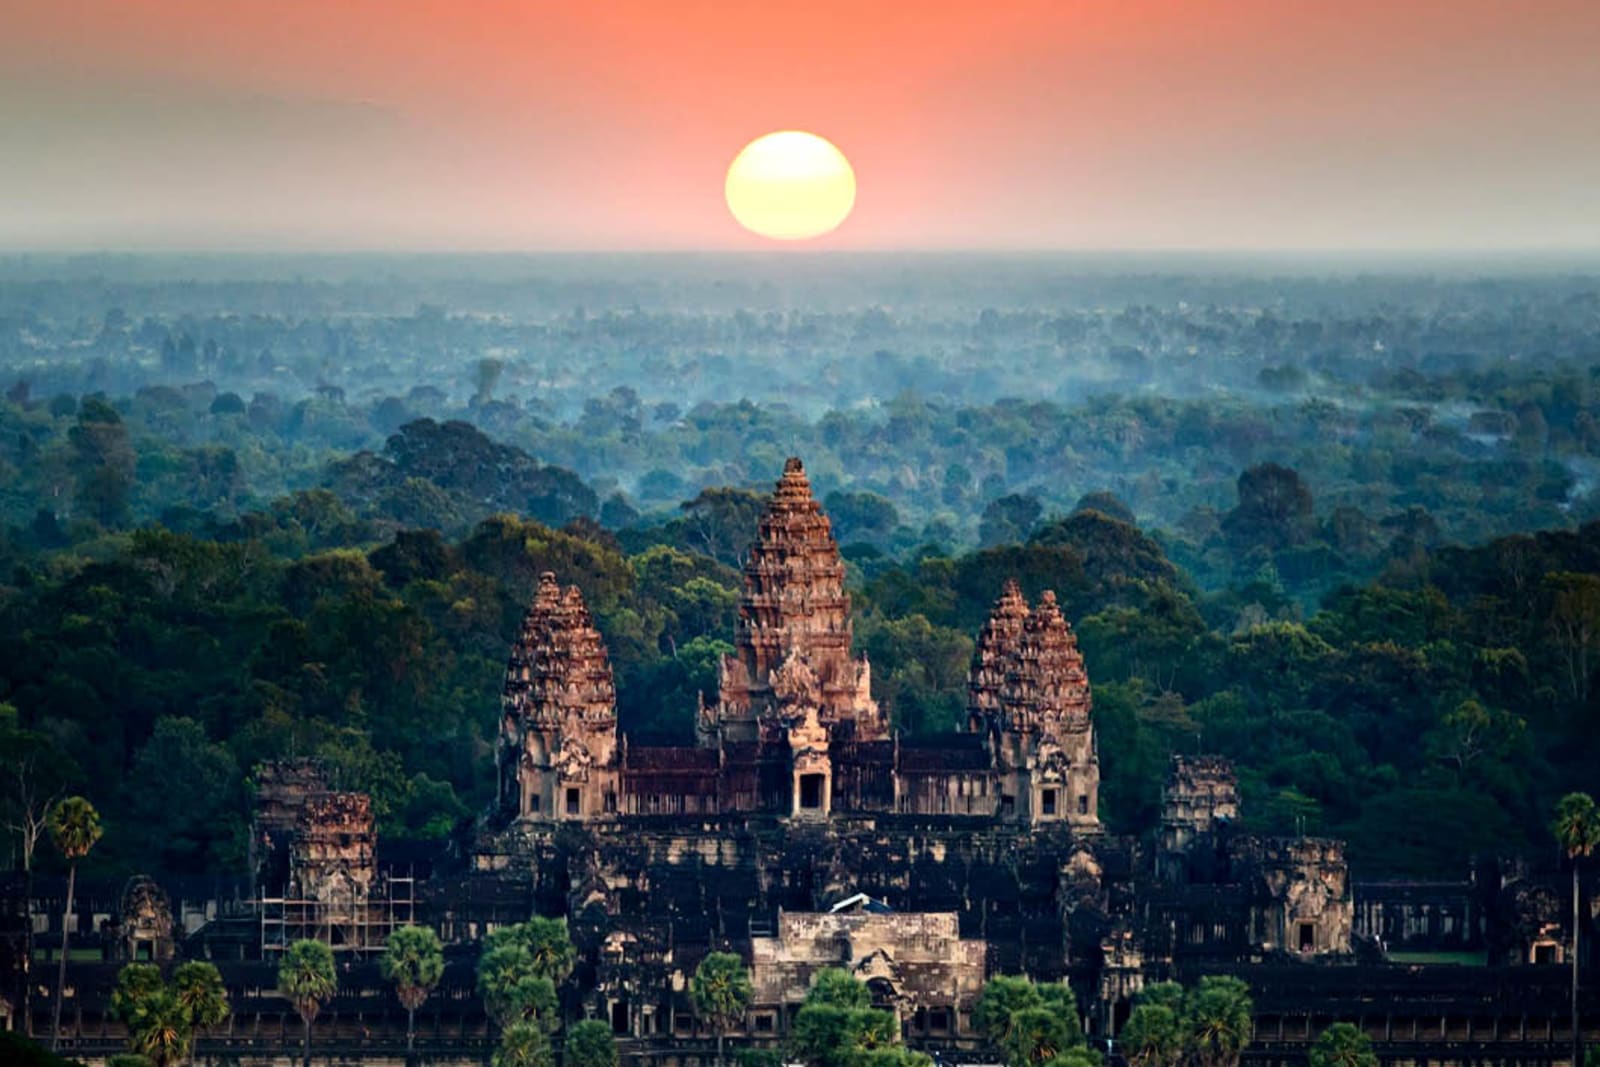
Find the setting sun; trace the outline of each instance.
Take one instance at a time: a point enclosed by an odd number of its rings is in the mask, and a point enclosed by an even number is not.
[[[747,229],[762,236],[782,240],[800,240],[819,236],[835,230],[849,215],[855,202],[856,183],[854,173],[844,154],[828,140],[807,132],[790,130],[771,133],[754,140],[740,152],[729,167],[725,185],[726,201],[735,219]]]

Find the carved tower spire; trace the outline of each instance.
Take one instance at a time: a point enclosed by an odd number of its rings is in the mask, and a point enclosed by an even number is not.
[[[1000,781],[1001,815],[1037,823],[1060,820],[1090,831],[1098,827],[1098,757],[1091,716],[1092,698],[1085,665],[1075,635],[1050,590],[1044,592],[1031,612],[1015,581],[1007,581],[979,635],[969,675],[968,729],[987,732]]]
[[[870,697],[870,673],[865,660],[852,660],[850,602],[844,587],[845,569],[827,517],[814,497],[800,459],[790,458],[762,517],[747,565],[735,634],[735,653],[722,660],[718,706],[708,709],[700,724],[702,743],[713,743],[718,733],[728,740],[777,739],[798,710],[786,711],[784,705],[810,703],[823,725],[866,741],[887,736],[887,721]],[[774,677],[790,662],[803,665],[814,684],[804,694],[774,692]]]
[[[968,730],[978,732],[1003,726],[1002,703],[1006,679],[1018,656],[1024,626],[1029,614],[1028,606],[1015,579],[1008,578],[977,638],[968,678]]]
[[[1003,695],[1004,700],[1023,729],[1042,733],[1077,732],[1089,729],[1091,699],[1083,657],[1077,646],[1076,636],[1060,611],[1053,590],[1042,593],[1038,605],[1025,621],[1018,658]]]
[[[576,585],[563,590],[552,573],[542,573],[534,598],[509,657],[502,697],[503,716],[500,739],[502,807],[523,817],[552,817],[588,814],[602,810],[602,797],[589,797],[592,774],[616,767],[616,709],[613,677],[604,643]]]

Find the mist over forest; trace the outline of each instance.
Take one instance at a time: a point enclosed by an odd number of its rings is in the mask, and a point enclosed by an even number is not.
[[[1240,765],[1250,824],[1276,833],[1304,826],[1348,837],[1354,860],[1373,872],[1458,875],[1473,852],[1546,846],[1553,798],[1591,783],[1600,745],[1594,686],[1600,627],[1600,264],[1531,259],[1459,263],[1185,256],[638,256],[555,257],[14,257],[0,266],[0,731],[52,752],[57,776],[119,815],[94,863],[199,872],[242,858],[251,768],[281,754],[319,754],[374,799],[386,834],[436,839],[480,809],[491,792],[499,671],[537,574],[549,568],[582,587],[611,649],[624,728],[642,737],[683,740],[732,632],[743,558],[761,503],[789,455],[801,455],[849,562],[857,638],[897,726],[915,734],[959,728],[973,635],[1005,577],[1057,591],[1087,655],[1101,742],[1103,817],[1119,832],[1150,830],[1169,751],[1223,751]]]

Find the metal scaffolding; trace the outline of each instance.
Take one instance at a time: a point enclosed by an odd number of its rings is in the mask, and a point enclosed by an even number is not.
[[[415,878],[410,874],[402,876],[384,875],[381,891],[364,895],[354,892],[346,899],[319,900],[261,896],[258,901],[262,950],[265,955],[282,951],[299,939],[315,939],[329,945],[335,952],[372,953],[383,950],[389,934],[395,928],[413,924],[416,915]]]

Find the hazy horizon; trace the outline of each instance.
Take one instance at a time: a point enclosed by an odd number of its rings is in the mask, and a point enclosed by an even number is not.
[[[757,251],[775,246],[740,230],[722,203],[723,171],[746,140],[775,128],[809,128],[835,141],[852,160],[861,186],[854,216],[806,250],[1203,251],[1442,254],[1600,252],[1600,4],[1556,0],[1528,7],[1478,0],[1301,5],[1235,0],[1200,7],[1164,0],[1112,5],[1026,1],[982,5],[652,3],[393,5],[139,2],[16,6],[0,49],[0,134],[0,250],[503,252]]]

